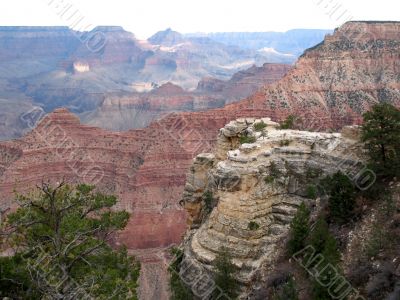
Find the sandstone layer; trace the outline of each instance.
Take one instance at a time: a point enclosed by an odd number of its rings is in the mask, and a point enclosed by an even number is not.
[[[275,129],[279,125],[266,118],[262,119],[246,118],[231,122],[221,129],[218,138],[217,146],[214,153],[202,153],[195,158],[186,182],[182,203],[190,215],[189,220],[192,229],[188,234],[185,244],[185,257],[183,265],[185,281],[193,283],[192,288],[198,296],[206,293],[205,287],[212,286],[201,281],[202,271],[212,272],[212,266],[217,254],[222,251],[229,251],[238,270],[237,279],[245,286],[251,283],[253,288],[261,269],[273,269],[274,261],[280,253],[281,242],[287,235],[290,223],[299,205],[304,201],[309,207],[318,205],[318,200],[313,200],[307,191],[311,187],[317,191],[319,180],[339,170],[360,181],[370,175],[363,163],[363,146],[359,141],[357,127],[345,128],[342,134]],[[242,135],[253,136],[256,142],[240,144],[239,140]],[[257,124],[262,122],[267,125],[263,130],[257,131]]]
[[[268,85],[261,91],[246,100],[217,109],[203,112],[188,112],[171,114],[142,130],[133,130],[122,133],[116,133],[89,126],[81,125],[76,117],[62,109],[46,117],[37,128],[21,139],[4,143],[22,154],[13,162],[5,165],[1,178],[0,190],[4,200],[14,188],[28,189],[44,179],[51,178],[57,180],[64,178],[76,181],[98,182],[99,186],[117,195],[120,199],[120,206],[136,213],[151,214],[141,220],[151,224],[149,228],[167,229],[164,225],[152,220],[174,220],[177,214],[183,216],[183,212],[177,212],[177,206],[191,160],[195,155],[212,149],[216,142],[218,130],[231,120],[241,117],[270,117],[275,121],[281,121],[290,113],[303,118],[303,126],[324,129],[334,128],[360,121],[360,114],[378,101],[388,101],[399,106],[399,87],[400,23],[375,23],[351,22],[346,24],[320,45],[307,51],[292,70],[278,83]],[[184,230],[184,216],[181,221],[164,235],[160,234],[154,229],[151,235],[144,234],[140,238],[130,237],[128,233],[136,229],[130,225],[123,239],[132,248],[152,247],[156,245],[166,245],[172,241],[178,241]],[[76,173],[76,167],[90,169],[85,173]],[[366,96],[352,98],[355,92]],[[357,39],[353,41],[349,35],[352,31]],[[345,107],[346,114],[338,113]],[[382,97],[382,90],[387,91],[386,96]],[[337,95],[336,101],[332,101],[333,94]]]
[[[361,113],[367,110],[375,103],[387,101],[400,107],[400,22],[394,22],[349,22],[337,30],[321,44],[307,51],[288,74],[277,83],[265,86],[262,90],[245,100],[217,109],[201,112],[187,112],[171,114],[141,130],[135,130],[119,133],[80,124],[78,118],[64,109],[57,110],[43,119],[37,127],[24,137],[13,141],[0,143],[0,193],[2,197],[2,206],[10,204],[13,198],[12,192],[14,188],[21,192],[27,191],[43,180],[79,182],[93,183],[106,192],[114,193],[120,200],[116,209],[123,208],[133,213],[126,230],[120,234],[116,242],[125,243],[132,250],[164,247],[179,242],[186,228],[186,215],[178,204],[184,189],[187,171],[196,155],[203,152],[210,152],[216,144],[218,130],[230,121],[242,117],[269,117],[276,121],[281,121],[289,115],[294,114],[302,119],[300,126],[304,128],[325,129],[337,128],[361,121]],[[216,159],[223,159],[225,154],[237,147],[237,143],[229,145],[217,154]],[[324,134],[327,140],[343,140],[339,136]],[[251,156],[240,154],[236,160],[245,161]],[[208,249],[203,257],[207,260],[213,258]],[[300,157],[312,155],[303,145],[304,152]],[[246,263],[242,256],[238,263]],[[241,149],[250,153],[252,149]]]

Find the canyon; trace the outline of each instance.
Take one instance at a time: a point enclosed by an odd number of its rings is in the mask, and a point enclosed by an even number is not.
[[[196,89],[192,91],[185,90],[179,86],[169,82],[162,85],[146,93],[134,93],[123,95],[108,95],[97,109],[89,113],[81,114],[81,121],[87,124],[113,130],[123,131],[136,128],[142,128],[168,114],[173,112],[194,111],[200,111],[215,108],[222,107],[227,104],[236,102],[247,97],[255,92],[266,84],[272,83],[282,78],[290,69],[291,65],[267,63],[260,67],[254,66],[234,74],[230,80],[225,81],[210,77],[205,78],[200,81]]]
[[[103,126],[105,118],[111,123],[116,122],[120,118],[126,118],[117,124],[105,126],[106,129],[122,130],[140,128],[167,112],[221,107],[225,104],[248,96],[261,87],[262,83],[247,84],[246,88],[235,88],[241,93],[230,93],[225,87],[225,92],[214,88],[211,94],[197,88],[200,80],[212,81],[214,86],[234,84],[236,74],[241,71],[256,72],[254,65],[260,68],[266,63],[275,63],[291,65],[295,61],[298,54],[291,53],[292,46],[285,55],[279,53],[260,51],[222,43],[207,37],[197,37],[183,35],[170,29],[158,32],[147,40],[139,40],[131,33],[118,26],[99,26],[90,31],[80,32],[64,27],[44,27],[13,26],[0,28],[0,101],[9,103],[6,113],[1,113],[8,121],[0,123],[0,139],[5,140],[20,137],[30,129],[19,119],[27,112],[40,109],[46,114],[57,108],[65,107],[78,115],[84,123]],[[139,104],[144,101],[152,102],[151,98],[157,98],[156,102],[161,100],[157,95],[166,91],[157,89],[169,83],[183,88],[177,95],[164,96],[162,105],[166,108],[156,112],[151,106],[147,112],[146,105]],[[304,49],[322,40],[324,31],[319,31],[316,35],[301,44]],[[294,35],[280,40],[276,45],[284,44],[287,39],[298,41],[302,37]],[[273,80],[279,79],[285,74],[278,70]],[[137,121],[126,122],[127,118],[135,120],[139,109],[141,113]],[[185,103],[177,107],[176,96]],[[117,112],[120,102],[123,109]],[[112,122],[109,115],[116,116]],[[124,117],[124,109],[129,110]],[[229,95],[229,99],[222,99]]]
[[[82,124],[78,117],[65,108],[59,108],[42,119],[37,126],[21,138],[0,143],[0,192],[3,205],[13,206],[13,191],[26,192],[42,181],[53,181],[66,180],[72,183],[85,182],[96,184],[101,191],[115,194],[120,201],[115,209],[126,209],[132,216],[126,229],[115,238],[115,244],[125,243],[132,253],[139,255],[143,261],[165,270],[154,253],[171,245],[180,243],[187,228],[187,214],[180,204],[189,170],[196,155],[206,152],[213,152],[221,136],[218,131],[225,126],[224,133],[232,131],[232,137],[237,134],[237,125],[225,127],[230,121],[245,117],[246,128],[255,122],[255,118],[272,118],[271,122],[282,122],[288,115],[296,115],[298,128],[320,131],[330,131],[340,129],[346,125],[361,124],[361,115],[375,103],[387,101],[400,108],[400,22],[347,22],[321,43],[305,51],[293,68],[284,72],[285,76],[277,82],[267,84],[246,99],[214,109],[204,111],[171,113],[151,123],[146,128],[117,132]],[[316,137],[346,143],[340,135],[315,133],[296,136],[292,133],[301,145],[301,150],[282,149],[267,144],[261,147],[272,148],[283,156],[311,156],[309,140]],[[210,252],[217,243],[218,234],[203,227],[195,237],[200,237],[201,248],[195,243],[196,259],[212,260]],[[225,93],[235,93],[219,81],[205,80],[198,85],[198,90],[221,90]],[[246,165],[253,154],[258,157],[258,149],[242,149],[229,159],[244,160],[233,163]],[[227,143],[216,157],[223,162],[229,150],[234,152],[238,145]],[[215,211],[211,219],[217,230],[224,221]],[[233,203],[221,202],[222,215],[233,205],[241,202],[240,197]],[[177,94],[182,93],[179,88],[171,84],[159,87]],[[128,99],[126,105],[133,107],[141,101]],[[108,105],[116,107],[125,103],[111,100]],[[273,200],[265,211],[276,205],[287,205]],[[204,239],[212,235],[210,242],[214,245],[203,243]],[[266,216],[260,216],[263,225],[267,226]],[[153,99],[155,105],[162,98],[162,94]],[[194,161],[208,160],[209,156],[202,156]],[[277,228],[275,232],[284,234],[283,228]],[[189,220],[196,219],[195,215],[189,214]],[[329,145],[318,144],[322,150]],[[101,119],[107,123],[107,113]],[[194,205],[191,209],[195,211],[201,209]],[[238,257],[245,257],[244,253],[237,253]],[[247,184],[255,184],[252,178]],[[162,271],[156,275],[150,275],[162,277]],[[296,203],[287,204],[295,208]],[[264,237],[259,236],[260,241],[264,242]],[[278,131],[277,136],[286,133]],[[247,211],[242,216],[248,217]],[[151,294],[156,297],[162,294]],[[253,205],[257,208],[255,199]]]

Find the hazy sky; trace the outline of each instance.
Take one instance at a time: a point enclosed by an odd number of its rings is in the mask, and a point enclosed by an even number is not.
[[[199,1],[187,0],[60,0],[0,0],[0,25],[67,25],[75,28],[93,25],[120,25],[136,34],[140,38],[145,38],[160,30],[170,27],[181,32],[253,31],[283,31],[294,28],[335,28],[348,19],[361,20],[400,20],[398,0],[300,0],[278,0],[274,1],[262,0],[203,0]],[[65,11],[64,7],[71,7]]]

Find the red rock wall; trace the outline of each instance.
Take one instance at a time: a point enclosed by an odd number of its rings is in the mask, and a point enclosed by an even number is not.
[[[305,121],[304,126],[320,129],[337,128],[345,124],[360,123],[361,113],[378,101],[389,101],[400,107],[399,87],[400,61],[400,23],[384,25],[351,23],[345,25],[347,32],[352,28],[357,32],[374,32],[374,39],[360,37],[355,44],[348,43],[348,35],[339,30],[323,44],[307,52],[287,75],[277,83],[268,86],[246,100],[218,109],[202,112],[172,114],[142,130],[134,130],[122,133],[112,132],[80,124],[77,118],[63,109],[58,110],[46,117],[37,128],[23,138],[0,146],[9,147],[22,154],[3,167],[3,173],[0,177],[0,193],[4,199],[11,199],[13,187],[23,192],[43,180],[59,180],[63,178],[70,181],[96,183],[100,189],[117,195],[120,200],[117,208],[122,208],[134,213],[127,228],[119,235],[119,242],[125,243],[132,249],[143,249],[166,246],[179,241],[185,229],[185,214],[178,205],[185,181],[185,175],[195,154],[210,150],[214,145],[218,130],[230,120],[243,116],[268,117],[281,122],[289,113],[299,116]]]

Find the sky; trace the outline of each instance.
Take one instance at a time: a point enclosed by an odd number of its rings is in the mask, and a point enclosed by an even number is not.
[[[339,26],[348,20],[400,20],[398,0],[381,0],[377,1],[365,0],[229,0],[204,0],[198,1],[186,0],[63,0],[0,0],[0,26],[15,26],[19,25],[42,26],[64,25],[76,29],[89,29],[99,25],[119,25],[132,32],[139,38],[144,39],[161,30],[168,28],[184,33],[201,32],[262,31],[284,31],[296,28],[332,29]]]

